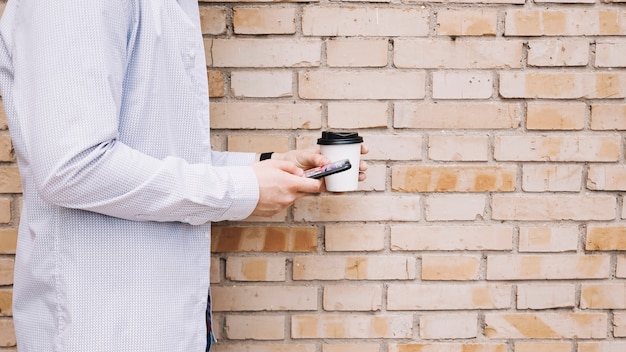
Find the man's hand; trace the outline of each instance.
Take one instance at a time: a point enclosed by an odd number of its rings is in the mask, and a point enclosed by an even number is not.
[[[299,198],[307,194],[320,192],[322,182],[318,180],[302,177],[303,173],[302,169],[292,161],[278,160],[265,160],[251,165],[257,177],[259,185],[259,201],[256,208],[251,215],[260,216],[272,216],[286,208]],[[308,163],[313,161],[307,158],[300,159]],[[315,157],[314,160],[323,160]]]
[[[332,161],[320,154],[320,150],[319,146],[314,146],[309,148],[298,150],[291,150],[287,152],[281,153],[275,153],[271,156],[273,160],[281,160],[290,161],[300,168],[304,170],[311,168],[321,166],[329,163]]]

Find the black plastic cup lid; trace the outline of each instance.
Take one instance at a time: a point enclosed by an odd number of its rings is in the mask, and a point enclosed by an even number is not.
[[[317,140],[317,144],[322,145],[334,145],[351,144],[362,143],[364,139],[355,132],[342,132],[322,131],[322,137]]]

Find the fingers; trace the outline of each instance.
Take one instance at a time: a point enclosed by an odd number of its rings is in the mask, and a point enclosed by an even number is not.
[[[294,160],[297,166],[305,170],[311,168],[324,165],[330,162],[328,158],[319,153],[319,148],[309,148],[307,149],[294,151]]]
[[[284,160],[266,160],[262,162],[267,164],[286,172],[297,176],[301,176],[303,174],[303,170],[296,165],[292,162]]]

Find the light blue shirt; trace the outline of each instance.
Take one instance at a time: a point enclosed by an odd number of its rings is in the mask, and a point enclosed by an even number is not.
[[[206,347],[205,315],[210,265],[210,221],[246,219],[258,202],[258,183],[250,165],[254,160],[254,153],[218,153],[210,150],[207,72],[196,0],[8,0],[0,26],[0,85],[23,183],[23,202],[16,259],[13,312],[19,352],[73,351],[200,352]]]

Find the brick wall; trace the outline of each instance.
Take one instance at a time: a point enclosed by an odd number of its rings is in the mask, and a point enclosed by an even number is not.
[[[354,1],[232,2],[200,0],[210,87],[214,149],[237,151],[279,151],[311,145],[324,129],[358,130],[370,148],[368,180],[354,193],[301,198],[291,209],[270,219],[258,218],[214,225],[212,279],[219,352],[626,352],[626,209],[622,195],[626,188],[625,140],[626,120],[626,10],[624,0],[546,0]],[[11,283],[20,187],[4,117],[0,118],[0,345],[14,351],[11,311]]]
[[[230,2],[205,0],[201,2],[212,99],[211,110],[215,149],[242,151],[278,151],[310,145],[325,129],[358,130],[370,148],[368,179],[357,193],[302,198],[292,209],[275,217],[214,226],[213,281],[220,352],[626,352],[626,237],[626,210],[621,192],[626,191],[626,169],[623,132],[626,128],[626,9],[623,1],[566,0],[528,1],[390,1]]]

